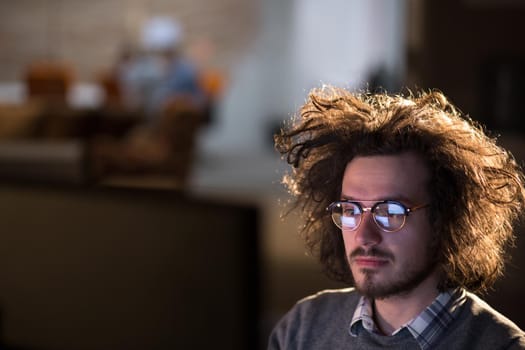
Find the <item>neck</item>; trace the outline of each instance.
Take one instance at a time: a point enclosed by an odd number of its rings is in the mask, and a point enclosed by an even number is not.
[[[414,289],[405,293],[388,297],[383,299],[376,299],[373,301],[374,311],[374,319],[377,326],[385,335],[389,335],[414,318],[433,302],[439,293],[437,287],[437,278],[430,276]]]

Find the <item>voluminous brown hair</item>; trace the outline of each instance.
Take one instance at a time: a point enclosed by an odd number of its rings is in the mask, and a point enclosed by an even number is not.
[[[339,200],[345,167],[355,156],[392,155],[414,150],[424,158],[430,171],[430,180],[427,186],[431,201],[428,215],[439,251],[437,259],[443,272],[440,289],[460,286],[472,291],[483,291],[490,287],[503,272],[506,248],[513,243],[513,225],[523,209],[524,199],[523,174],[511,154],[497,145],[494,139],[487,136],[481,127],[454,107],[442,93],[436,91],[412,93],[405,97],[399,95],[356,93],[332,86],[312,91],[299,113],[275,136],[276,148],[293,167],[283,180],[294,198],[294,202],[302,211],[305,221],[302,230],[308,249],[318,257],[328,275],[336,280],[351,283],[352,278],[345,253],[341,232],[332,222],[326,207],[333,201]]]

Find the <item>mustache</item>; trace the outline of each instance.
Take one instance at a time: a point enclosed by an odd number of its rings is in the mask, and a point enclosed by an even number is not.
[[[375,247],[370,248],[365,250],[365,248],[361,247],[357,247],[349,256],[350,259],[358,257],[375,257],[393,260],[394,258],[393,254],[392,253],[381,250]]]

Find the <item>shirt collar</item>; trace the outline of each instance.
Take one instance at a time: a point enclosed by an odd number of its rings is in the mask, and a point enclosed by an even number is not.
[[[440,337],[455,317],[459,308],[465,302],[465,291],[459,288],[440,293],[432,303],[418,315],[394,332],[392,335],[394,335],[406,327],[423,350],[428,349],[439,340]],[[368,331],[376,333],[380,332],[373,319],[373,310],[371,300],[362,296],[359,301],[355,310],[350,326],[350,334],[355,337],[358,333],[357,329],[359,322]]]

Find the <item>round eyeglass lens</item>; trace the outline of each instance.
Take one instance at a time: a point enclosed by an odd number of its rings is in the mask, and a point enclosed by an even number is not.
[[[360,222],[361,216],[361,210],[356,204],[352,203],[346,203],[342,202],[344,203],[339,203],[332,208],[332,218],[334,222],[339,228],[347,230],[355,230],[358,226]]]
[[[397,203],[388,202],[378,204],[374,209],[373,214],[374,219],[378,226],[386,231],[395,231],[400,229],[404,224],[406,215],[405,208],[401,205]]]

